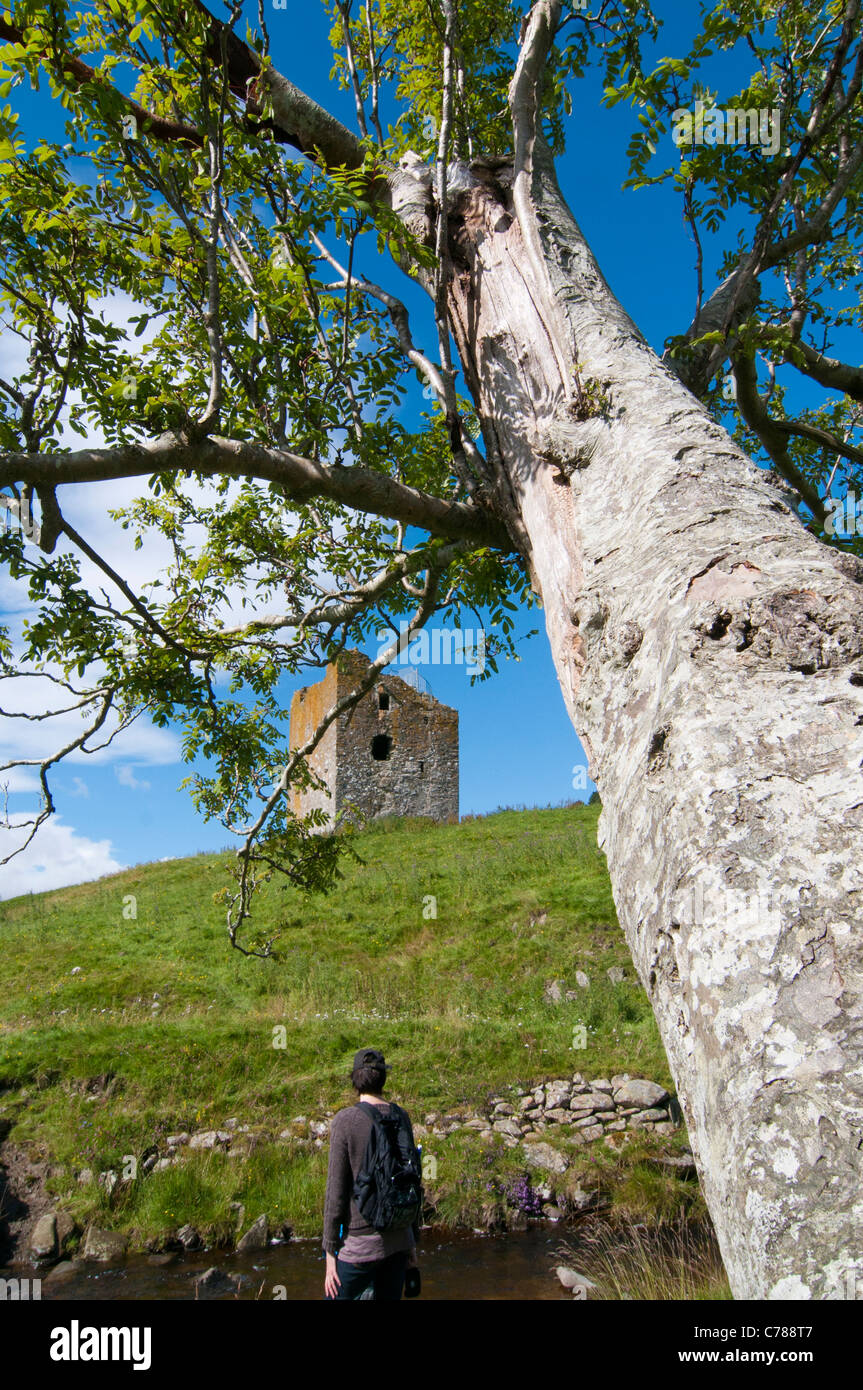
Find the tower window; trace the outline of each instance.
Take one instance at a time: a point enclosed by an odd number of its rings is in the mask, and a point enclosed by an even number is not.
[[[389,760],[392,745],[392,741],[390,737],[386,735],[377,735],[372,739],[371,746],[372,759],[379,761]]]
[[[379,691],[379,709],[383,711],[389,710],[390,706],[390,696],[388,692],[384,691]]]
[[[419,773],[422,775],[424,772],[424,761],[420,759],[419,764]]]

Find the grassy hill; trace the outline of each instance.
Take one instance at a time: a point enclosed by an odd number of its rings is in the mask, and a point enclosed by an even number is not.
[[[465,1111],[506,1088],[582,1072],[590,1078],[627,1071],[670,1085],[671,1080],[648,1000],[636,978],[616,919],[603,855],[596,848],[597,806],[500,813],[448,827],[408,821],[381,822],[355,838],[363,866],[348,862],[336,893],[308,898],[270,884],[256,909],[255,927],[278,927],[278,959],[248,959],[231,950],[215,893],[225,885],[229,853],[143,865],[93,883],[0,903],[0,1125],[18,1148],[51,1164],[49,1187],[79,1221],[94,1219],[151,1239],[187,1220],[216,1233],[234,1229],[233,1201],[291,1223],[298,1232],[319,1231],[326,1157],[296,1126],[296,1142],[277,1139],[296,1116],[314,1117],[352,1100],[347,1078],[354,1050],[366,1044],[382,1048],[393,1067],[388,1093],[420,1120],[426,1111]],[[122,1170],[122,1155],[139,1155],[171,1133],[222,1127],[228,1118],[250,1127],[239,1156],[210,1153],[107,1193],[95,1183],[80,1185],[78,1171]],[[517,1150],[496,1149],[493,1159],[479,1155],[475,1136],[460,1134],[438,1144],[440,1214],[476,1221],[482,1175],[518,1172]],[[618,1155],[598,1142],[573,1170],[572,1182],[616,1174],[615,1199],[637,1209],[680,1204],[675,1180],[638,1165],[649,1135]],[[550,1003],[545,986],[557,978],[578,997]],[[587,1049],[572,1051],[575,1025],[587,1026]],[[611,966],[625,966],[626,980],[612,985],[606,975]],[[589,988],[576,988],[576,970],[589,976]]]

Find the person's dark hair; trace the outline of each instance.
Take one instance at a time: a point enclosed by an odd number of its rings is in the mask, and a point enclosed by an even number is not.
[[[366,1064],[353,1070],[351,1076],[352,1085],[358,1094],[365,1093],[376,1095],[382,1094],[387,1075],[386,1070],[382,1066]]]

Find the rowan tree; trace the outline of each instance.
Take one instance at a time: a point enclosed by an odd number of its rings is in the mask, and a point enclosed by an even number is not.
[[[356,100],[351,130],[290,80],[295,60],[266,7],[210,12],[199,3],[99,0],[80,8],[22,0],[3,14],[1,167],[5,326],[28,344],[27,367],[1,386],[0,480],[25,524],[0,540],[12,576],[27,581],[35,610],[16,652],[7,633],[2,656],[8,684],[35,669],[86,717],[78,739],[38,761],[44,800],[24,839],[54,810],[50,773],[62,757],[114,736],[139,715],[184,727],[184,755],[209,764],[191,780],[200,809],[241,835],[227,926],[234,946],[265,955],[272,947],[249,922],[257,882],[275,872],[306,888],[332,884],[342,843],[316,815],[293,815],[287,791],[312,777],[306,761],[338,707],[303,748],[287,749],[283,678],[367,641],[382,625],[407,626],[349,698],[356,702],[431,616],[485,612],[509,654],[519,605],[540,604],[562,692],[602,797],[601,834],[621,924],[658,1020],[735,1295],[825,1298],[863,1264],[853,1231],[861,1226],[861,826],[863,822],[863,639],[861,539],[836,506],[860,487],[862,374],[840,347],[859,318],[862,52],[858,0],[728,0],[703,12],[690,51],[653,60],[659,18],[641,0],[539,1],[529,9],[506,0],[341,0],[331,6],[334,73]],[[631,197],[656,180],[675,186],[694,242],[692,323],[672,325],[661,361],[611,293],[557,183],[554,166],[585,75],[599,65],[608,103],[632,102]],[[138,593],[64,516],[64,498],[77,484],[140,477],[143,495],[118,518],[135,544],[150,530],[169,539],[174,563]],[[66,108],[66,142],[20,127],[13,98],[29,82]],[[419,349],[398,283],[405,273],[428,294],[437,331],[435,352]],[[729,51],[748,58],[750,77],[738,92],[717,90],[713,64]],[[121,293],[140,307],[119,327],[93,305]],[[693,142],[666,151],[686,112]],[[420,382],[431,397],[422,415],[410,405]],[[82,557],[105,583],[82,582]],[[705,283],[719,246],[720,284]],[[764,112],[779,124],[752,140]],[[72,428],[104,441],[76,447]],[[385,286],[369,272],[389,257]]]

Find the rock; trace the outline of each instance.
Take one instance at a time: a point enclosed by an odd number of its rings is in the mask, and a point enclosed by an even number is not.
[[[94,1174],[92,1170],[84,1168],[78,1174],[77,1181],[79,1185],[90,1185],[94,1180]]]
[[[82,1263],[78,1260],[64,1260],[53,1266],[43,1278],[43,1283],[47,1284],[49,1283],[60,1282],[79,1273],[82,1269]]]
[[[547,1219],[555,1222],[562,1219],[563,1214],[559,1207],[553,1204],[545,1203],[542,1208],[543,1216]]]
[[[61,1209],[56,1214],[56,1220],[59,1250],[63,1253],[72,1237],[78,1235],[80,1228],[71,1215],[66,1211]]]
[[[632,1116],[630,1123],[635,1124],[639,1122],[652,1121],[668,1121],[668,1114],[667,1110],[660,1108],[650,1108],[638,1112]]]
[[[544,997],[547,1002],[554,1003],[559,1003],[563,999],[564,987],[564,981],[560,980],[553,980],[545,985]]]
[[[309,1125],[309,1130],[313,1137],[323,1138],[327,1137],[329,1132],[329,1122],[324,1120],[312,1120]]]
[[[244,1253],[266,1249],[268,1244],[268,1222],[266,1214],[261,1214],[239,1241],[236,1248],[238,1253]]]
[[[626,1082],[630,1080],[630,1075],[627,1073],[612,1076],[611,1081],[613,1091],[615,1091]]]
[[[529,1219],[526,1213],[520,1210],[507,1211],[507,1227],[509,1231],[516,1232],[526,1231],[529,1227]]]
[[[83,1259],[108,1263],[120,1260],[125,1257],[127,1246],[127,1238],[118,1232],[104,1230],[91,1226],[86,1234],[81,1254]]]
[[[567,1123],[571,1122],[573,1117],[571,1113],[568,1109],[560,1108],[548,1109],[544,1112],[544,1117],[547,1122],[562,1123]]]
[[[462,1128],[477,1131],[485,1131],[488,1127],[488,1123],[483,1119],[479,1117],[467,1121]],[[415,1128],[414,1132],[415,1138],[417,1132]]]
[[[181,1133],[167,1136],[166,1141],[166,1145],[170,1148],[175,1148],[190,1144],[190,1136],[188,1132]]]
[[[179,1161],[177,1157],[164,1157],[156,1161],[153,1166],[152,1171],[157,1172],[163,1171],[173,1166],[177,1166]]]
[[[492,1128],[494,1131],[516,1139],[521,1138],[521,1129],[519,1123],[513,1119],[509,1118],[493,1122]]]
[[[599,1078],[590,1083],[591,1089],[595,1092],[602,1092],[611,1094],[613,1090],[611,1081],[605,1078]]]
[[[426,1126],[431,1127],[436,1124],[440,1117],[437,1112],[431,1112],[424,1117],[424,1122]]]
[[[607,977],[612,984],[622,983],[625,978],[625,970],[621,967],[615,966],[607,970]]]
[[[532,1095],[528,1095],[519,1100],[518,1109],[522,1113],[538,1109],[537,1103]]]
[[[668,1136],[675,1133],[677,1126],[673,1123],[669,1121],[655,1123],[654,1132],[664,1136]]]
[[[189,1140],[189,1148],[195,1150],[212,1150],[217,1147],[229,1144],[231,1139],[230,1133],[223,1131],[204,1131],[192,1135]]]
[[[194,1280],[196,1298],[212,1298],[237,1294],[240,1286],[240,1276],[232,1276],[216,1267],[211,1267]]]
[[[505,1102],[501,1101],[494,1105],[493,1110],[493,1114],[502,1117],[514,1115],[515,1111],[513,1106]]]
[[[578,1143],[586,1143],[602,1136],[604,1132],[601,1125],[592,1124],[578,1128],[575,1136]]]
[[[585,1276],[568,1267],[559,1266],[554,1270],[563,1287],[574,1292],[580,1289],[589,1290],[598,1287]]]
[[[571,1084],[567,1082],[553,1082],[548,1084],[545,1089],[546,1099],[546,1106],[549,1108],[559,1108],[567,1104],[571,1095]]]
[[[641,1079],[623,1081],[613,1092],[615,1102],[621,1106],[637,1106],[641,1109],[646,1109],[663,1104],[669,1099],[669,1094],[665,1089],[653,1082]]]
[[[142,1173],[146,1174],[154,1169],[158,1161],[158,1154],[152,1154],[142,1161],[141,1168]]]
[[[650,1157],[647,1161],[669,1168],[678,1172],[682,1177],[695,1176],[697,1172],[695,1161],[691,1155],[657,1155]],[[656,1126],[656,1132],[660,1131],[660,1126]]]
[[[41,1216],[36,1223],[30,1238],[30,1252],[34,1263],[46,1263],[56,1260],[60,1252],[60,1244],[58,1236],[56,1216],[52,1211]]]
[[[574,1211],[579,1212],[587,1210],[595,1205],[595,1197],[578,1187],[569,1193],[567,1198],[569,1207]]]
[[[178,1257],[175,1252],[158,1252],[147,1255],[147,1263],[152,1266],[157,1267],[166,1267],[176,1263]]]
[[[200,1236],[196,1229],[190,1224],[186,1224],[177,1231],[177,1238],[185,1250],[190,1251],[199,1249],[204,1244]]]
[[[575,977],[576,981],[580,988],[584,989],[589,988],[590,982],[589,978],[583,971],[576,971]]]
[[[573,1096],[570,1102],[570,1110],[575,1114],[583,1114],[615,1110],[615,1103],[611,1096],[602,1091],[583,1093]]]
[[[527,1165],[541,1170],[561,1174],[565,1172],[570,1165],[570,1161],[565,1155],[548,1144],[540,1142],[536,1143],[524,1144],[523,1148]]]
[[[611,1120],[610,1118],[610,1122],[604,1125],[604,1132],[614,1132],[626,1130],[626,1119],[619,1119]]]

